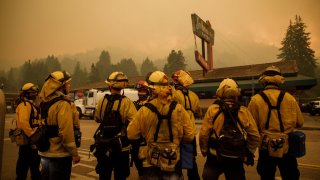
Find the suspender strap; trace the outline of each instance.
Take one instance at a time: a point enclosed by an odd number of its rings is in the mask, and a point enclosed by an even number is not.
[[[281,91],[278,97],[277,104],[277,110],[279,119],[281,132],[284,132],[284,128],[282,118],[280,112],[280,106],[285,94],[285,91]]]
[[[26,102],[30,104],[31,108],[31,110],[29,120],[29,124],[31,128],[34,128],[40,126],[38,125],[34,125],[33,122],[34,119],[39,119],[39,112],[40,112],[38,107],[36,106],[31,102],[27,100],[23,102],[25,103],[24,104],[26,107]],[[36,117],[35,115],[34,108],[36,109],[38,113]]]
[[[265,126],[266,131],[269,127],[270,120],[271,114],[271,110],[273,110],[273,109],[277,110],[277,112],[279,120],[280,128],[281,132],[284,132],[284,128],[281,116],[280,110],[280,106],[286,92],[285,91],[281,91],[279,95],[277,100],[277,104],[276,106],[272,106],[271,101],[270,103],[269,99],[266,94],[265,94],[262,90],[259,94],[268,105],[269,110],[268,111],[267,120]]]
[[[193,112],[191,113],[194,113],[192,109],[191,101],[189,95],[189,91],[187,90],[185,94],[185,92],[181,90],[184,96],[184,106],[186,110],[189,110]],[[187,99],[189,103],[189,109],[187,106]]]
[[[158,138],[158,134],[160,129],[160,125],[161,125],[163,119],[167,119],[168,121],[168,125],[169,131],[170,141],[173,142],[173,137],[171,121],[171,117],[172,113],[175,108],[177,104],[177,102],[176,101],[172,101],[169,107],[169,111],[167,115],[161,115],[157,109],[154,105],[150,103],[146,103],[144,106],[151,110],[153,112],[157,114],[158,120],[156,131],[154,135],[154,142],[156,142]]]

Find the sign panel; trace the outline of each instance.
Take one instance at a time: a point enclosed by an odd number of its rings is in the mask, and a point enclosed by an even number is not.
[[[211,69],[210,68],[207,62],[201,55],[198,51],[195,51],[195,58],[197,62],[203,69],[203,70],[207,71]]]
[[[203,39],[207,42],[212,43],[210,44],[214,45],[214,30],[212,29],[209,21],[205,22],[198,16],[196,14],[192,14],[191,16],[192,20],[193,33],[199,37]]]

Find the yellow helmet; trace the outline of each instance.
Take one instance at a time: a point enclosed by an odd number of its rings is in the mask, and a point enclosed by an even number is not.
[[[38,86],[32,83],[27,83],[23,85],[20,91],[26,93],[35,92],[35,93],[39,92],[39,90]]]
[[[232,99],[236,97],[240,96],[241,92],[241,90],[238,85],[237,82],[232,79],[228,78],[225,78],[220,84],[216,92],[216,94],[219,98],[224,99]]]
[[[61,86],[65,84],[66,83],[70,82],[71,78],[71,76],[68,72],[64,71],[56,71],[52,73],[51,73],[46,80],[47,81],[49,79],[51,79],[59,84],[61,84]]]
[[[191,74],[187,71],[183,70],[177,70],[176,72],[172,74],[172,81],[173,79],[174,83],[179,84],[185,87],[187,87],[193,84],[193,81],[194,83],[192,76],[191,78]]]
[[[44,86],[43,84],[40,94],[40,98],[41,96],[42,100],[46,101],[48,97],[59,89],[71,80],[71,77],[69,73],[65,71],[54,71],[56,72],[52,72],[45,81]]]
[[[107,85],[117,89],[122,89],[128,86],[128,79],[126,75],[122,72],[114,72],[110,74],[108,78],[105,82],[107,83]]]
[[[259,83],[266,85],[270,84],[277,85],[283,84],[285,81],[284,77],[282,75],[279,67],[275,66],[272,65],[272,66],[267,67],[260,77],[259,79]]]

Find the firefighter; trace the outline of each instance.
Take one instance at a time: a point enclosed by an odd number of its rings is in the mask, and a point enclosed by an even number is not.
[[[41,173],[42,179],[70,179],[72,164],[73,162],[75,164],[80,162],[80,157],[77,150],[74,137],[73,120],[73,114],[70,102],[66,97],[68,93],[68,89],[70,85],[71,77],[69,73],[65,71],[55,71],[49,75],[44,84],[42,88],[40,93],[40,97],[42,101],[40,105],[41,110],[45,111],[45,108],[41,108],[43,104],[50,104],[47,111],[47,127],[54,127],[52,131],[49,139],[50,143],[49,149],[43,152],[39,152],[41,158],[41,162],[42,168]]]
[[[140,80],[136,83],[135,88],[138,92],[138,98],[140,98],[136,101],[134,101],[134,103],[136,107],[137,111],[138,110],[143,106],[143,104],[147,102],[150,95],[149,87],[148,86],[147,82],[143,80]]]
[[[243,166],[243,162],[249,165],[253,165],[254,162],[253,155],[259,143],[259,135],[257,127],[253,118],[248,109],[244,106],[240,106],[238,103],[238,96],[240,96],[240,89],[234,80],[227,78],[221,82],[216,92],[217,101],[209,107],[206,113],[200,130],[199,137],[200,149],[203,156],[207,158],[204,167],[202,178],[205,180],[217,180],[223,172],[226,178],[227,179],[237,179],[241,180],[245,179],[245,171]],[[246,145],[242,149],[242,154],[238,153],[241,149],[235,149],[233,158],[225,157],[218,153],[218,137],[222,137],[221,133],[229,120],[236,124],[237,131],[242,132],[240,134],[247,142],[242,144]]]
[[[195,93],[188,89],[188,88],[192,83],[193,85],[193,80],[189,72],[182,70],[178,70],[172,74],[172,79],[173,81],[175,86],[175,90],[173,94],[173,99],[180,103],[187,111],[194,126],[195,126],[195,118],[202,118],[202,115],[200,106],[200,102],[198,97]],[[198,171],[198,169],[196,161],[197,151],[196,142],[196,138],[194,138],[193,143],[193,168],[187,170],[188,179],[198,180],[200,179]]]
[[[140,109],[133,120],[130,123],[127,129],[128,131],[128,138],[131,140],[138,140],[141,136],[146,139],[146,146],[141,146],[139,152],[139,157],[143,162],[143,174],[141,179],[183,179],[182,170],[179,164],[180,156],[180,143],[183,141],[189,143],[191,143],[194,137],[194,127],[191,122],[189,115],[185,110],[183,106],[172,100],[172,87],[170,87],[168,77],[162,71],[154,71],[147,76],[147,82],[151,90],[152,99],[142,107]]]
[[[261,138],[261,144],[259,147],[259,157],[257,166],[257,170],[262,180],[267,179],[274,179],[275,177],[276,168],[278,165],[282,179],[287,179],[294,180],[299,179],[300,173],[297,164],[296,158],[288,154],[288,143],[286,140],[286,136],[296,128],[299,128],[303,126],[304,120],[296,99],[290,94],[280,89],[280,86],[285,83],[285,78],[283,77],[279,68],[275,66],[268,66],[259,78],[259,83],[263,85],[264,89],[260,93],[253,96],[248,106],[248,107],[254,118],[258,127]],[[279,141],[278,148],[273,149],[272,144],[274,139],[282,139],[282,136],[284,141]],[[269,102],[272,107],[269,107],[268,102]]]
[[[36,180],[40,179],[40,173],[39,169],[40,161],[40,156],[38,155],[38,151],[35,146],[28,143],[28,137],[32,136],[35,132],[39,126],[38,121],[39,117],[38,113],[39,113],[34,101],[35,101],[39,91],[38,86],[32,83],[27,83],[22,86],[20,92],[20,96],[18,100],[16,111],[17,128],[22,129],[24,134],[27,136],[26,141],[23,145],[19,146],[19,154],[17,162],[16,169],[17,180],[23,180],[27,179],[28,171],[30,167],[31,179]]]
[[[148,100],[150,95],[150,91],[147,82],[144,80],[140,80],[136,83],[135,88],[138,92],[138,96],[139,98],[138,100],[133,102],[134,103],[137,110],[139,110]],[[141,137],[137,140],[135,140],[131,141],[132,147],[131,156],[132,154],[132,159],[138,172],[139,177],[141,177],[143,172],[143,169],[142,162],[138,157],[140,146],[144,146],[145,144],[145,139]]]
[[[137,111],[132,101],[121,94],[121,90],[128,86],[128,77],[122,72],[112,72],[106,81],[106,82],[112,95],[106,94],[98,103],[95,113],[95,121],[101,124],[94,135],[95,139],[95,152],[94,154],[97,158],[96,172],[101,180],[107,179],[111,179],[112,170],[114,172],[114,179],[124,180],[130,175],[130,156],[129,152],[131,147],[127,138],[126,129],[129,123],[133,118]]]

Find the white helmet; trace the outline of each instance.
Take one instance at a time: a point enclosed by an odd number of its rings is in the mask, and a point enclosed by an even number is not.
[[[241,92],[241,90],[238,85],[237,82],[232,79],[228,78],[225,78],[220,84],[216,92],[216,94],[219,98],[224,99],[232,99],[236,97],[240,96]]]

